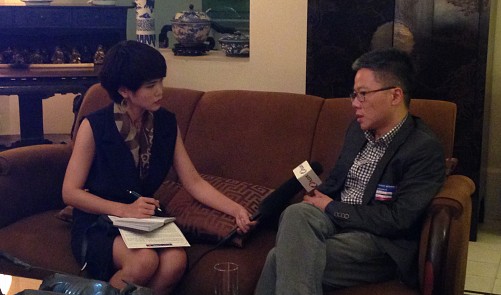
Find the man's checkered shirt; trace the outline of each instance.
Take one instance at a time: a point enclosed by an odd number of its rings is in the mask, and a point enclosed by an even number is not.
[[[365,137],[367,138],[367,142],[363,149],[359,153],[355,159],[348,173],[344,189],[341,193],[341,200],[343,203],[354,204],[362,204],[363,196],[365,188],[376,167],[377,164],[384,154],[387,148],[407,117],[406,117],[396,126],[383,136],[376,140],[372,131],[365,131]]]

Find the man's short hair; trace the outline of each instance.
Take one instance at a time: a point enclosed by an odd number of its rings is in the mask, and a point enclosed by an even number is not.
[[[363,68],[369,69],[373,71],[378,82],[383,83],[385,87],[394,86],[398,86],[403,90],[405,103],[408,108],[413,91],[415,76],[414,67],[410,56],[406,53],[400,50],[393,48],[387,48],[368,52],[359,57],[352,65],[352,70],[357,71]]]
[[[145,82],[165,77],[166,75],[167,67],[165,59],[159,51],[148,45],[132,40],[119,42],[111,48],[106,53],[103,65],[99,75],[101,84],[108,92],[113,101],[117,103],[121,102],[123,98],[118,92],[120,87],[125,87],[134,92],[138,90]]]

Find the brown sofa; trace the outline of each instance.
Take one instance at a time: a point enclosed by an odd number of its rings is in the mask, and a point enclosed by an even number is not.
[[[343,136],[349,122],[353,118],[350,99],[329,99],[299,94],[251,91],[216,91],[204,92],[186,89],[166,88],[163,102],[166,108],[175,112],[186,147],[195,165],[201,173],[270,188],[275,188],[292,176],[292,169],[305,160],[321,162],[326,172],[332,168],[343,144]],[[71,145],[54,144],[17,148],[0,153],[0,251],[6,252],[34,266],[27,270],[0,258],[0,272],[42,279],[52,272],[68,273],[86,276],[85,272],[80,273],[78,266],[70,251],[70,224],[55,217],[63,205],[61,197],[61,186],[65,170],[71,151]],[[466,266],[471,210],[471,195],[475,189],[472,181],[465,176],[451,175],[432,203],[423,227],[419,261],[421,290],[411,290],[396,281],[329,292],[327,294],[463,294]],[[252,294],[267,253],[274,243],[275,231],[271,228],[258,228],[245,240],[242,248],[226,245],[207,254],[184,277],[175,294],[212,294],[212,267],[216,262],[231,261],[240,265],[240,295]],[[429,123],[442,140],[448,157],[452,155],[456,109],[454,104],[442,101],[414,100],[411,111]],[[83,115],[110,102],[100,85],[94,85],[87,93],[80,109],[77,121]],[[171,188],[176,179],[175,173],[170,173],[166,181],[169,185],[162,186],[156,195],[167,208],[173,196],[180,190]],[[215,244],[195,242],[187,251],[191,262]]]

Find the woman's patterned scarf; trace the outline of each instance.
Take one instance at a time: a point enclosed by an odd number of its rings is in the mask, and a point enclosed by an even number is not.
[[[135,127],[130,118],[125,111],[125,107],[120,104],[114,103],[114,115],[115,123],[119,132],[132,153],[137,168],[139,168],[140,178],[143,179],[147,177],[148,173],[154,127],[153,122],[153,113],[149,111],[144,112],[142,120],[141,129],[139,130]]]

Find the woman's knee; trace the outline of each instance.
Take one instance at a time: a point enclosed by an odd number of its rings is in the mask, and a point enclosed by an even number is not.
[[[183,276],[187,267],[187,256],[185,250],[181,248],[172,248],[159,252],[160,264],[156,276],[161,279],[161,284],[171,289]]]
[[[167,264],[171,267],[168,267],[172,269],[176,272],[179,272],[184,273],[184,272],[187,267],[187,256],[186,251],[182,248],[172,248],[167,251],[162,252],[160,255],[160,263],[163,264]]]
[[[127,260],[122,269],[125,276],[130,278],[135,283],[139,284],[143,284],[147,282],[155,273],[160,263],[159,258],[155,250],[148,249],[140,250]]]

